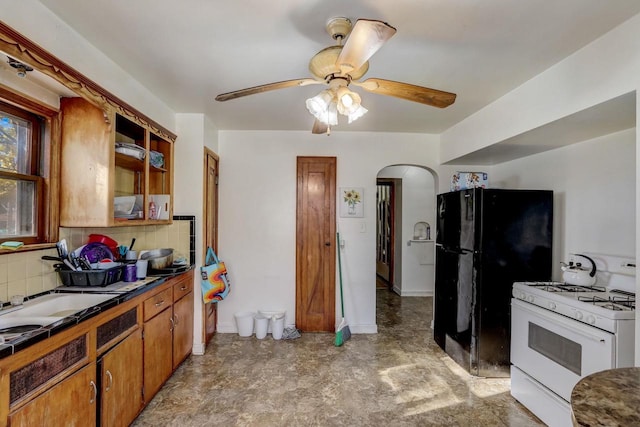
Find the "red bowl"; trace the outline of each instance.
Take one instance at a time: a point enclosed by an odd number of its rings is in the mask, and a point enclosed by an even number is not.
[[[117,256],[117,249],[118,243],[113,239],[108,236],[99,234],[90,234],[89,237],[88,243],[95,243],[93,242],[101,243],[107,246],[114,256]]]

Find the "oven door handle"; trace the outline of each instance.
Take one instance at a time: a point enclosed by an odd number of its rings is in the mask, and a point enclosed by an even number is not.
[[[573,332],[586,338],[596,342],[605,343],[606,341],[605,339],[595,336],[589,334],[581,331],[574,330]]]

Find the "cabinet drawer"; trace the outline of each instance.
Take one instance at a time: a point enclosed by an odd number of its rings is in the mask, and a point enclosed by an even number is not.
[[[177,301],[189,293],[193,291],[193,275],[187,275],[189,276],[173,285],[173,302]]]
[[[144,321],[148,320],[155,316],[155,315],[172,306],[172,288],[168,288],[163,291],[144,301]]]

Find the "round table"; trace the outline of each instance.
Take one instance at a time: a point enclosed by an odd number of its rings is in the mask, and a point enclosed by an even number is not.
[[[575,426],[640,426],[640,367],[605,370],[589,375],[579,381],[573,389],[571,395],[571,404],[573,421]]]

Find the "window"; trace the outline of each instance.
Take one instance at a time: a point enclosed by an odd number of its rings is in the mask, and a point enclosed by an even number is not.
[[[46,239],[44,213],[45,209],[44,192],[45,180],[43,174],[42,154],[44,144],[41,137],[44,133],[45,120],[28,111],[0,101],[0,241],[11,240],[19,240],[26,244],[42,242]]]

